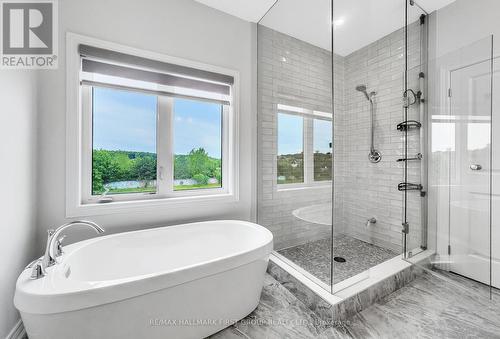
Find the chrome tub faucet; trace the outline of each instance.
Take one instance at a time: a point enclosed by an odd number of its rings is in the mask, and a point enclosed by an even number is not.
[[[63,254],[62,245],[65,236],[60,236],[61,232],[68,228],[78,225],[85,225],[95,230],[99,234],[105,233],[104,229],[92,221],[78,220],[61,225],[56,230],[50,229],[47,232],[47,243],[43,257],[35,260],[26,267],[32,269],[31,278],[34,279],[39,279],[47,274],[46,269],[56,263],[56,258]]]

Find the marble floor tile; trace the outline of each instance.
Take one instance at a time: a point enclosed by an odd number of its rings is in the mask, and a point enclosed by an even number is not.
[[[390,339],[433,338],[500,338],[500,314],[499,291],[495,289],[493,301],[485,297],[490,295],[486,286],[453,274],[445,273],[446,280],[427,273],[423,274],[402,288],[384,298],[342,323],[327,323],[322,320],[275,280],[267,274],[260,304],[256,310],[246,318],[232,326],[216,334],[211,338],[220,339],[245,338],[250,339],[305,338],[386,338]]]
[[[399,254],[389,250],[342,234],[334,236],[334,256],[343,257],[347,261],[342,263],[338,262],[334,262],[334,284],[342,281],[397,256]],[[331,238],[326,238],[301,245],[277,251],[327,284],[331,285]]]
[[[316,314],[309,309],[278,282],[267,273],[265,281],[260,303],[254,312],[234,325],[212,336],[211,339],[231,339],[235,338],[268,339],[288,338],[293,339],[298,338],[350,338],[341,327],[337,327],[320,319]]]
[[[348,330],[349,334],[356,338],[500,338],[500,304],[496,301],[487,299],[473,291],[459,288],[454,284],[427,273],[424,274],[407,285],[351,318]],[[487,288],[477,282],[467,281],[467,284],[474,285],[474,289]]]

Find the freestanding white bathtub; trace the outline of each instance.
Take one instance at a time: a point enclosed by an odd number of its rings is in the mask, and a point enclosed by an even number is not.
[[[30,279],[30,270],[23,271],[17,282],[14,302],[19,311],[30,339],[152,338],[173,339],[206,337],[228,326],[252,312],[258,304],[269,256],[272,249],[272,234],[262,226],[242,221],[210,221],[109,235],[76,243],[65,247],[65,252],[57,264],[49,268],[46,276],[37,280]]]

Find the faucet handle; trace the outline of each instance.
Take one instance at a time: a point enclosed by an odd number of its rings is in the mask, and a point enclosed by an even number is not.
[[[33,263],[31,276],[29,277],[32,279],[38,279],[44,276],[45,276],[46,273],[43,265],[42,264],[42,260],[38,259]]]
[[[48,229],[47,232],[47,241],[45,253],[43,259],[42,265],[44,268],[47,267],[54,265],[55,263],[54,259],[49,255],[49,247],[52,240],[53,235],[55,234],[55,230],[53,229]]]
[[[40,261],[40,258],[38,258],[34,260],[29,263],[25,268],[25,270],[28,269],[32,268],[36,263]]]
[[[60,237],[56,240],[56,250],[55,257],[59,257],[60,256],[64,253],[62,243],[63,241],[66,237],[66,235],[64,235]]]

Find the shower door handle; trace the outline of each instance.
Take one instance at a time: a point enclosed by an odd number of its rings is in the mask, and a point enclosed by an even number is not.
[[[478,171],[482,169],[482,166],[479,164],[471,164],[470,167],[470,169],[474,171]]]

